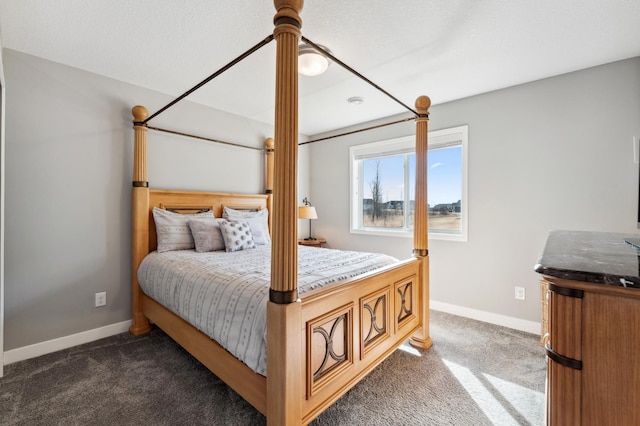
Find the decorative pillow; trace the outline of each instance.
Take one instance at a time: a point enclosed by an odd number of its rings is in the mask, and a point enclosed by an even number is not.
[[[188,224],[194,240],[196,252],[208,252],[225,249],[225,243],[221,232],[219,222],[223,219],[216,219],[208,217],[203,218],[193,218],[188,220]]]
[[[247,222],[250,226],[254,241],[258,245],[264,245],[271,242],[268,225],[268,209],[263,209],[256,211],[246,211],[233,209],[225,206],[223,209],[223,218],[229,220]]]
[[[153,215],[155,223],[157,236],[157,252],[163,252],[177,250],[193,249],[195,246],[194,240],[188,223],[189,219],[195,218],[214,217],[211,211],[194,214],[181,214],[154,207],[153,210]]]
[[[252,236],[251,228],[247,222],[227,221],[224,220],[220,221],[220,229],[224,240],[226,251],[231,252],[248,249],[256,248],[256,245]]]

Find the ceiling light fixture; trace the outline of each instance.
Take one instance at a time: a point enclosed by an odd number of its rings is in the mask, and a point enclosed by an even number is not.
[[[325,72],[329,66],[331,62],[322,52],[307,44],[299,44],[298,69],[298,73],[308,76],[316,76]],[[331,54],[330,50],[323,46],[319,45],[318,46]]]
[[[347,102],[352,105],[360,105],[364,103],[364,98],[359,96],[355,96],[347,99]]]

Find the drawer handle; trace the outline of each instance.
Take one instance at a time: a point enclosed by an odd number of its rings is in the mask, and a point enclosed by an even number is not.
[[[550,333],[546,332],[542,338],[542,342],[545,347],[546,348],[549,344],[550,337]]]
[[[548,357],[557,363],[563,366],[578,370],[582,370],[582,362],[562,355],[556,352],[551,348],[548,342],[545,345],[545,349]]]
[[[557,285],[552,283],[548,283],[548,289],[551,291],[564,296],[576,298],[584,298],[584,291],[582,290],[575,289],[563,287]]]

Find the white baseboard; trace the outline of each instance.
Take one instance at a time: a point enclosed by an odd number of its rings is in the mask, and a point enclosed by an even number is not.
[[[128,331],[131,324],[131,320],[121,322],[86,331],[71,335],[42,342],[11,350],[4,352],[4,363],[5,365],[54,352],[115,335]]]
[[[464,307],[431,300],[430,301],[430,307],[431,309],[464,317],[510,328],[534,334],[540,335],[541,331],[541,324],[537,322],[525,320],[484,311]]]

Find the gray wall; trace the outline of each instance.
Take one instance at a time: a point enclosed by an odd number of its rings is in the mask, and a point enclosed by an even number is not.
[[[140,103],[153,112],[173,98],[168,96],[10,50],[3,50],[6,85],[6,200],[5,351],[130,319],[130,204],[133,138],[131,107]],[[148,139],[149,181],[153,187],[219,191],[262,192],[264,183],[264,157],[260,152],[231,147],[150,131]],[[266,137],[273,135],[272,127],[186,101],[153,121],[153,125],[260,147]],[[108,306],[94,308],[94,293],[107,291]],[[303,166],[308,160],[303,151]]]
[[[638,233],[636,222],[638,195],[638,165],[634,163],[632,137],[640,137],[640,58],[635,58],[431,107],[430,130],[436,130],[465,124],[469,124],[469,242],[430,241],[431,275],[431,299],[439,302],[529,321],[540,322],[539,276],[532,270],[543,248],[549,229],[563,229]],[[311,145],[311,190],[320,218],[313,223],[316,234],[327,238],[330,247],[387,252],[401,258],[410,257],[412,239],[349,234],[349,146],[413,134],[414,124],[391,127]],[[514,300],[514,286],[525,286],[527,298],[523,301]]]
[[[2,56],[2,40],[0,35],[0,377],[3,377],[4,367],[4,288],[4,235],[5,231],[4,216],[4,210],[5,202],[4,198],[5,188],[5,85],[4,70]]]

